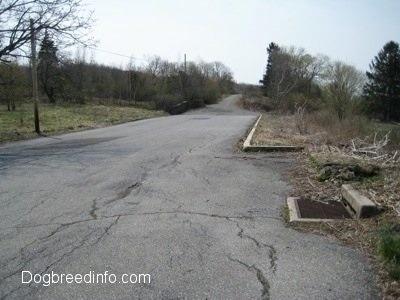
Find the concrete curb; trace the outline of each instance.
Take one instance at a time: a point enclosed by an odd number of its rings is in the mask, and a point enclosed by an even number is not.
[[[252,146],[251,143],[252,138],[260,120],[262,116],[263,115],[260,115],[243,144],[243,148],[242,146],[243,151],[248,152],[277,152],[275,151],[288,152],[301,151],[305,148],[301,146],[267,146],[263,145],[257,146]]]
[[[364,218],[374,216],[378,211],[376,204],[371,201],[370,199],[363,195],[359,192],[350,184],[343,184],[341,189],[342,197],[345,203],[345,207],[353,214],[358,218]]]
[[[253,147],[250,144],[255,131],[262,116],[263,115],[260,115],[254,125],[247,137],[243,144],[243,150],[246,151],[247,151],[248,148]]]

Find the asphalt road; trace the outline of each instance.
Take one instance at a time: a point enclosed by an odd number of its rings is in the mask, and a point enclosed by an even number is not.
[[[235,146],[255,120],[255,115],[233,106],[239,96],[231,96],[221,103],[182,115],[135,122],[111,127],[10,144],[0,148],[0,299],[272,299],[377,299],[373,273],[368,261],[356,251],[321,236],[301,233],[286,227],[279,216],[289,188],[282,178],[283,171],[293,163],[292,159],[264,154],[246,154],[235,151]],[[137,283],[121,283],[130,279]],[[48,286],[51,273],[54,281]]]

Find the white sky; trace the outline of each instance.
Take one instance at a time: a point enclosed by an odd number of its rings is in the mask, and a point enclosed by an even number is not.
[[[188,60],[197,61],[201,59],[208,62],[221,61],[232,70],[236,81],[257,84],[265,69],[267,57],[266,49],[271,40],[281,45],[303,47],[312,55],[325,54],[334,60],[340,60],[353,65],[363,71],[368,70],[369,63],[388,40],[400,41],[400,0],[213,0],[111,0],[89,0],[89,8],[93,9],[96,22],[93,29],[93,37],[99,41],[97,48],[136,57],[136,65],[144,64],[146,57],[156,55],[173,62],[182,61],[186,52]],[[96,51],[93,55],[96,62],[125,67],[130,59]]]

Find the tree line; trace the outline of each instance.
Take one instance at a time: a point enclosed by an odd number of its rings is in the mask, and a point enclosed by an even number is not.
[[[400,121],[400,50],[398,42],[389,41],[378,53],[371,62],[369,71],[364,74],[351,65],[338,61],[331,61],[328,56],[321,55],[313,56],[309,54],[302,48],[280,46],[274,42],[270,43],[267,49],[268,59],[265,73],[260,81],[262,92],[268,98],[268,103],[273,109],[292,110],[301,105],[311,110],[325,106],[332,110],[340,120],[357,113],[363,113],[375,118],[385,121]]]
[[[180,112],[187,109],[199,107],[216,102],[223,94],[231,92],[234,86],[233,75],[229,68],[220,62],[194,62],[180,63],[170,62],[157,56],[149,58],[147,63],[139,66],[131,62],[124,67],[114,67],[98,64],[92,60],[87,62],[85,49],[78,50],[74,58],[60,54],[51,36],[46,32],[40,44],[40,49],[38,53],[38,65],[37,70],[40,91],[43,99],[52,104],[59,103],[76,103],[81,104],[89,101],[108,102],[112,100],[118,103],[135,104],[139,102],[150,104],[156,108],[165,110],[169,112]],[[31,75],[29,66],[14,62],[0,62],[0,102],[7,104],[8,110],[15,110],[17,102],[31,95]]]

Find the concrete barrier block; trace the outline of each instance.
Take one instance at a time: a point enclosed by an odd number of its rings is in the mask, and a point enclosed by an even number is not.
[[[363,218],[372,216],[377,213],[377,209],[376,204],[356,190],[352,185],[348,184],[343,184],[341,190],[343,199],[344,199],[356,216],[358,218]]]

